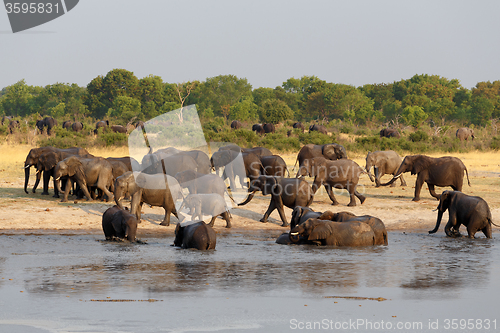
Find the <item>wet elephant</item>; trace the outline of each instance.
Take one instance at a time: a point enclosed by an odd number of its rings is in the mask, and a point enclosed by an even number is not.
[[[439,196],[435,191],[435,186],[451,186],[456,191],[461,191],[463,186],[464,170],[466,174],[469,186],[470,186],[467,169],[461,160],[455,157],[445,157],[435,158],[424,155],[407,155],[404,159],[392,179],[388,182],[380,185],[384,186],[390,185],[405,172],[411,172],[412,175],[417,175],[417,179],[415,185],[415,192],[413,201],[419,201],[421,189],[424,182],[427,183],[430,194],[435,198],[439,200]]]
[[[102,228],[105,235],[106,240],[112,240],[116,238],[122,239],[126,239],[132,242],[136,241],[137,227],[138,221],[134,215],[127,211],[121,209],[115,205],[115,206],[108,208],[104,213],[102,217]]]
[[[395,175],[397,170],[401,164],[402,158],[395,151],[390,150],[386,151],[381,151],[369,152],[366,157],[366,164],[365,169],[369,174],[374,167],[374,176],[376,187],[380,187],[380,178],[387,174]],[[402,175],[400,178],[401,186],[407,186],[407,185]],[[395,186],[394,182],[391,186]]]
[[[474,238],[477,231],[482,231],[487,238],[492,238],[492,214],[486,201],[480,197],[474,196],[470,196],[458,191],[445,191],[441,194],[438,209],[438,216],[435,228],[428,233],[430,234],[435,233],[439,228],[444,211],[448,210],[449,214],[449,220],[445,227],[445,232],[447,236],[453,237],[460,236],[459,228],[462,224],[467,228],[468,238]]]
[[[375,244],[375,236],[371,227],[365,223],[359,222],[334,222],[315,219],[308,219],[307,221],[297,226],[290,231],[290,240],[294,243],[301,242],[301,243],[318,245],[339,246],[370,246]]]
[[[184,249],[191,248],[202,250],[208,250],[215,249],[216,245],[216,234],[212,227],[201,221],[197,222],[184,225],[184,223],[177,224],[175,231],[174,246],[180,247]]]

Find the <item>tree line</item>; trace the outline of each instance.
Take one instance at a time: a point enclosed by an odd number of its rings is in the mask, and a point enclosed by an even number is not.
[[[304,76],[300,79],[290,78],[275,88],[262,87],[254,89],[246,78],[239,78],[233,75],[221,75],[201,81],[178,83],[164,82],[161,77],[152,75],[139,79],[131,72],[124,69],[113,69],[105,75],[96,77],[85,88],[74,84],[57,83],[43,87],[29,85],[23,80],[3,88],[0,92],[0,115],[19,117],[35,116],[39,118],[51,116],[57,119],[68,119],[79,121],[85,118],[104,119],[112,118],[118,123],[125,124],[133,120],[146,120],[187,105],[195,104],[202,122],[217,120],[227,123],[231,121],[279,123],[288,120],[311,121],[315,120],[324,121],[339,120],[352,125],[362,125],[368,122],[393,126],[403,125],[417,128],[424,123],[439,127],[451,122],[461,126],[494,126],[500,116],[500,81],[479,82],[473,89],[464,88],[457,79],[449,79],[434,75],[423,74],[391,83],[368,84],[358,87],[350,85],[327,82],[315,76]]]

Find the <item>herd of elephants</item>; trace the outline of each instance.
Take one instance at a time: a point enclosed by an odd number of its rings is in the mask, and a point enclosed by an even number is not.
[[[394,186],[398,177],[402,186],[406,185],[403,174],[407,172],[417,176],[413,201],[419,201],[423,183],[427,184],[431,195],[439,200],[436,227],[428,233],[435,233],[439,228],[443,213],[448,210],[449,220],[445,227],[446,236],[460,237],[459,229],[462,224],[467,228],[468,237],[474,238],[475,232],[482,231],[488,239],[492,236],[492,216],[487,203],[480,197],[467,195],[461,192],[465,175],[470,186],[467,168],[459,158],[449,156],[436,158],[423,155],[409,155],[403,159],[394,151],[377,151],[368,153],[364,169],[348,157],[344,147],[335,143],[321,145],[307,144],[297,153],[298,173],[292,178],[283,158],[262,147],[244,148],[231,144],[221,147],[210,156],[201,150],[182,151],[172,147],[149,151],[140,162],[131,157],[105,158],[92,155],[82,148],[61,149],[52,147],[32,148],[28,154],[24,163],[25,175],[24,190],[27,194],[31,166],[36,170],[36,179],[32,192],[36,191],[39,182],[43,179],[43,195],[48,195],[50,177],[54,184],[54,197],[67,201],[70,193],[78,198],[114,200],[116,205],[106,210],[102,217],[102,228],[107,240],[122,239],[141,242],[136,237],[138,224],[141,220],[141,208],[144,203],[164,208],[165,216],[160,225],[169,226],[171,213],[179,220],[176,227],[174,245],[184,248],[215,249],[216,235],[213,227],[217,217],[224,219],[227,229],[231,227],[231,214],[225,200],[225,195],[235,202],[231,194],[238,186],[248,191],[246,199],[237,205],[247,205],[258,191],[264,196],[270,195],[269,207],[260,221],[265,223],[273,210],[278,210],[283,227],[289,227],[289,231],[279,236],[276,242],[280,244],[305,244],[339,246],[388,245],[387,233],[384,223],[378,218],[370,215],[358,216],[348,212],[317,212],[310,208],[317,190],[323,185],[334,206],[339,204],[332,189],[346,189],[351,197],[348,206],[355,206],[358,199],[362,205],[366,198],[356,190],[360,175],[367,174],[375,186]],[[439,196],[435,191],[435,186],[451,187],[454,191],[445,191]],[[293,210],[290,223],[285,219],[284,206]],[[187,208],[192,221],[184,222],[185,217],[180,212],[183,207]],[[380,178],[385,175],[392,175],[392,180],[381,184]],[[130,208],[124,206],[123,198],[130,200]],[[203,221],[203,215],[212,217],[208,224]],[[312,177],[312,184],[304,177]],[[175,208],[178,200],[183,203]]]

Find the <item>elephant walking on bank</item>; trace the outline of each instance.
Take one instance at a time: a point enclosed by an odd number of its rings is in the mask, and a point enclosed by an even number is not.
[[[380,187],[380,178],[385,175],[388,174],[396,175],[396,172],[402,162],[402,159],[395,151],[389,150],[387,151],[379,151],[371,152],[367,153],[365,170],[370,174],[372,167],[374,170],[374,176],[376,187]],[[400,177],[401,186],[407,186],[403,176]],[[396,183],[392,183],[391,186],[394,187]]]
[[[388,182],[380,185],[384,186],[390,185],[405,172],[409,172],[413,175],[417,174],[417,179],[415,185],[415,193],[412,201],[419,201],[422,186],[424,182],[427,183],[430,194],[439,201],[439,196],[435,191],[435,186],[445,187],[450,186],[456,191],[462,191],[464,174],[464,170],[467,177],[469,187],[470,183],[467,169],[461,160],[455,157],[445,156],[446,157],[435,158],[424,155],[407,155],[404,159],[392,179]]]
[[[485,200],[480,197],[474,196],[469,196],[459,191],[444,191],[439,199],[438,212],[438,216],[435,228],[428,233],[430,234],[435,233],[439,228],[444,211],[448,210],[449,214],[449,220],[445,227],[445,231],[446,235],[451,237],[460,236],[459,228],[462,225],[466,226],[469,238],[474,238],[477,231],[482,231],[487,238],[492,238],[492,233],[491,224],[497,225],[492,222],[492,216],[488,205]]]

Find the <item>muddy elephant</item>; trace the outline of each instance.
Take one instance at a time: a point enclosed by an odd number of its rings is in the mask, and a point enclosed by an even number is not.
[[[274,176],[278,176],[285,177],[285,172],[287,172],[290,178],[290,174],[287,168],[286,163],[282,157],[278,155],[272,155],[270,156],[261,156],[260,159],[265,175]]]
[[[164,208],[165,212],[164,218],[160,225],[165,226],[169,226],[170,222],[170,213],[179,219],[175,203],[178,199],[183,199],[182,189],[175,178],[162,173],[153,175],[137,172],[127,172],[116,179],[114,183],[114,195],[116,204],[123,209],[121,200],[127,193],[132,197],[131,204],[131,213],[136,215],[137,219],[141,221],[141,210],[143,203]]]
[[[468,127],[465,127],[457,129],[456,133],[456,137],[461,141],[468,140],[469,136],[473,142],[475,137],[473,129],[467,128]]]
[[[397,129],[389,128],[384,128],[379,132],[380,137],[393,138],[400,138],[400,134]]]
[[[71,125],[71,129],[75,132],[79,132],[82,131],[83,127],[84,127],[82,122],[75,122]]]
[[[274,133],[276,129],[275,128],[274,124],[270,123],[266,123],[262,125],[263,129],[264,129],[264,133]]]
[[[231,128],[234,129],[240,129],[242,127],[242,123],[241,122],[237,120],[233,120],[230,125]]]
[[[258,134],[263,135],[265,132],[264,128],[263,128],[262,124],[254,124],[252,127],[252,131],[254,131]]]
[[[439,228],[444,211],[448,210],[449,214],[449,220],[445,227],[445,231],[446,235],[452,237],[461,236],[459,230],[460,226],[463,225],[467,228],[468,238],[475,238],[475,233],[481,230],[487,238],[492,238],[492,233],[491,224],[497,225],[492,222],[492,214],[486,201],[480,197],[467,195],[459,191],[444,191],[441,195],[438,207],[438,216],[435,228],[429,232],[429,234],[436,233]]]
[[[309,126],[309,132],[312,132],[317,131],[323,134],[328,135],[328,132],[325,126],[321,125],[313,124]]]
[[[45,127],[47,127],[47,135],[50,135],[51,133],[52,128],[53,128],[57,125],[57,121],[54,118],[50,117],[46,117],[42,120],[38,120],[36,123],[36,127],[41,131],[39,132],[43,133]]]
[[[209,194],[190,194],[186,196],[180,209],[185,206],[193,212],[192,216],[192,220],[203,220],[203,215],[211,215],[211,220],[209,226],[213,227],[217,216],[221,216],[226,222],[226,228],[231,228],[231,219],[228,211],[229,209],[226,204],[223,196],[215,193],[211,193]]]
[[[97,122],[95,127],[94,134],[96,134],[97,136],[99,129],[103,128],[101,129],[105,130],[109,125],[109,120],[102,120]]]
[[[177,224],[175,231],[174,246],[180,247],[184,249],[191,248],[202,250],[211,250],[215,249],[216,245],[216,234],[212,227],[201,221],[193,223],[183,225],[184,223]]]
[[[284,227],[289,225],[286,219],[283,206],[293,209],[297,206],[307,207],[312,203],[314,194],[309,184],[304,179],[298,178],[287,178],[263,175],[260,176],[251,183],[249,189],[249,194],[245,201],[237,205],[240,206],[245,205],[251,201],[257,191],[261,191],[263,196],[270,194],[271,198],[268,208],[263,217],[260,221],[265,223],[272,212],[277,208],[282,222],[282,226]]]
[[[390,150],[386,151],[381,151],[369,152],[366,157],[366,164],[365,169],[369,174],[374,167],[374,178],[376,187],[380,187],[380,178],[387,174],[395,175],[397,170],[401,164],[402,159],[395,151]],[[407,186],[403,176],[400,177],[401,186]],[[392,183],[391,186],[394,187],[396,183]]]
[[[298,161],[299,165],[299,169],[296,175],[297,178],[303,176],[309,176],[314,177],[311,173],[311,171],[306,162],[316,157],[323,157],[329,160],[347,159],[346,149],[341,145],[334,143],[321,145],[307,144],[303,146],[300,150],[298,154],[294,166],[294,170]]]
[[[354,161],[347,159],[342,159],[333,161],[325,159],[324,157],[314,157],[310,162],[312,172],[315,176],[312,186],[313,193],[316,193],[320,186],[323,185],[329,196],[332,201],[332,205],[337,205],[339,204],[333,193],[332,188],[345,189],[349,192],[350,198],[349,206],[356,206],[356,196],[360,201],[362,205],[366,198],[357,191],[357,187],[360,174],[366,174],[366,172]],[[373,182],[371,175],[368,174],[368,175]]]
[[[15,129],[18,129],[20,127],[20,123],[19,120],[11,120],[9,123],[8,127],[10,134],[13,134]]]
[[[92,157],[86,149],[73,147],[71,148],[61,149],[48,146],[46,147],[34,148],[30,150],[25,160],[24,165],[25,176],[24,189],[25,193],[28,193],[27,188],[30,175],[30,169],[33,165],[37,170],[37,179],[33,188],[32,192],[35,193],[37,187],[43,172],[43,195],[47,195],[49,194],[48,190],[50,178],[53,174],[54,168],[57,163],[70,156]],[[47,157],[47,159],[39,165],[39,160],[42,155],[49,152],[57,153],[53,161],[51,157]],[[57,189],[54,183],[54,191]]]
[[[303,123],[299,122],[295,122],[292,126],[292,128],[301,130],[302,132],[303,134],[305,130],[305,125],[304,127]]]
[[[455,157],[445,157],[435,158],[424,155],[407,155],[404,159],[392,179],[388,182],[380,185],[384,186],[390,185],[405,172],[409,172],[413,175],[417,174],[417,179],[415,185],[415,191],[413,201],[419,201],[422,186],[424,182],[427,183],[430,194],[435,198],[439,200],[439,196],[435,191],[435,186],[445,187],[450,186],[456,191],[461,191],[463,186],[464,170],[470,187],[470,183],[467,169],[461,160]]]
[[[357,216],[352,213],[348,212],[344,212],[334,213],[330,211],[326,211],[316,219],[325,220],[337,222],[361,222],[366,224],[370,226],[374,233],[375,237],[375,241],[374,245],[388,245],[388,236],[387,231],[385,225],[382,220],[376,217],[369,215]]]
[[[61,177],[67,176],[72,182],[76,182],[82,191],[87,200],[91,200],[93,199],[87,187],[95,187],[103,192],[107,197],[108,202],[113,199],[113,193],[109,190],[113,190],[113,181],[112,166],[106,159],[98,157],[86,158],[78,156],[71,156],[59,162],[55,167],[54,176],[58,190],[61,192],[60,181]],[[68,197],[71,186],[66,186],[64,192],[64,196],[61,202],[65,202],[68,201]]]
[[[371,227],[365,223],[359,222],[336,222],[313,219],[308,219],[307,221],[297,226],[290,231],[290,240],[294,243],[335,246],[370,246],[375,244],[375,235]]]
[[[115,205],[115,206],[108,208],[104,213],[102,217],[102,228],[105,235],[106,240],[112,240],[116,238],[122,239],[126,239],[132,242],[136,241],[137,227],[138,222],[137,217],[125,210],[121,209]]]

